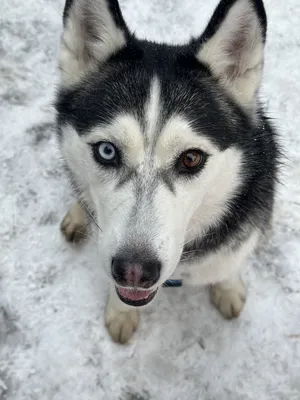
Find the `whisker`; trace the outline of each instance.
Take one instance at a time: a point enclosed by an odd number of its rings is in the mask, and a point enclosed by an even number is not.
[[[94,223],[99,229],[102,233],[102,230],[92,213],[88,208],[84,202],[80,200],[80,202],[79,200],[81,206],[84,210]]]
[[[97,245],[98,244],[96,240],[93,236],[93,235],[90,234],[86,232],[82,231],[78,231],[81,235],[83,239],[87,239],[92,241],[93,243]]]

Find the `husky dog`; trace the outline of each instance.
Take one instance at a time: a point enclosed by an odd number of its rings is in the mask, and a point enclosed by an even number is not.
[[[276,136],[259,103],[258,94],[262,76],[266,35],[266,15],[262,0],[221,0],[203,34],[184,45],[169,45],[139,39],[131,33],[124,20],[117,0],[67,0],[63,17],[64,24],[59,61],[61,80],[56,103],[59,143],[77,199],[62,222],[61,229],[68,240],[76,240],[86,232],[86,214],[90,217],[101,257],[99,264],[110,275],[111,289],[105,313],[105,325],[114,341],[125,343],[130,339],[139,322],[138,308],[151,302],[162,284],[177,271],[185,283],[193,285],[209,285],[211,301],[225,318],[237,318],[244,306],[247,291],[238,273],[270,221],[273,206],[279,154]]]

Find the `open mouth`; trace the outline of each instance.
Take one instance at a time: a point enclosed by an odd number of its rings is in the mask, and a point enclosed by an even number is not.
[[[117,287],[116,285],[116,291],[120,299],[126,304],[136,307],[144,306],[152,301],[156,294],[158,289],[157,289],[153,291],[150,290],[134,289],[122,287]]]

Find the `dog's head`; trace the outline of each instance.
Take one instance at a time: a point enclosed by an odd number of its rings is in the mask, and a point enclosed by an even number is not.
[[[183,46],[172,46],[139,40],[131,34],[123,19],[117,0],[68,0],[64,11],[64,30],[60,53],[61,87],[57,99],[58,122],[63,154],[78,194],[92,212],[98,226],[98,240],[101,253],[100,263],[110,272],[118,287],[122,300],[133,305],[142,305],[150,301],[159,285],[169,278],[180,261],[185,244],[197,237],[201,237],[229,211],[231,200],[243,186],[248,166],[249,147],[253,141],[251,135],[257,119],[256,95],[261,81],[266,25],[265,11],[261,0],[222,0],[202,36]]]

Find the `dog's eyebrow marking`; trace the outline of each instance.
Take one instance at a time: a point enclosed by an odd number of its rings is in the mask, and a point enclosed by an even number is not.
[[[194,131],[190,124],[184,116],[178,114],[171,117],[166,121],[158,138],[156,145],[156,153],[161,159],[165,158],[166,152],[171,154],[176,149],[182,151],[195,147],[199,148],[207,154],[212,155],[219,152],[219,150],[210,139],[203,134],[199,134],[198,132]]]

